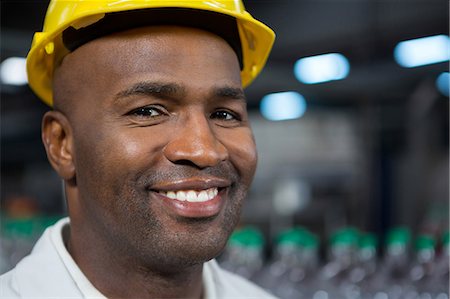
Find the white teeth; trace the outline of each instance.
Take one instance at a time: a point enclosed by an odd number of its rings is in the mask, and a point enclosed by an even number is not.
[[[218,193],[218,189],[216,188],[210,188],[210,189],[199,191],[192,190],[178,191],[177,192],[173,191],[163,192],[165,191],[160,191],[159,193],[171,199],[175,199],[180,201],[197,202],[205,202],[214,198]]]
[[[197,200],[197,196],[196,192],[191,190],[192,191],[188,191],[186,196],[186,200],[190,202],[196,202]]]
[[[208,198],[208,194],[207,191],[202,191],[198,194],[197,199],[197,201],[202,202],[206,201],[210,198]]]
[[[178,191],[176,194],[176,199],[180,201],[186,201],[187,197],[185,192],[183,191]]]

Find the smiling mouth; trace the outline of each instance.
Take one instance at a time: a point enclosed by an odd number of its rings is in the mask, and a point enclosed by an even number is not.
[[[163,205],[169,213],[178,217],[187,218],[210,218],[219,214],[227,200],[228,188],[224,187],[211,187],[206,189],[188,189],[169,191],[158,191],[154,193],[160,198]]]
[[[160,194],[171,199],[183,202],[185,201],[194,203],[195,202],[206,202],[212,200],[217,196],[219,192],[219,188],[214,187],[204,190],[187,190],[169,191],[167,192],[163,191],[159,191],[159,195]]]
[[[148,189],[154,197],[162,206],[169,215],[173,215],[177,218],[206,218],[219,215],[229,199],[228,194],[233,182],[229,179],[210,176],[206,177],[194,177],[168,181],[154,184]]]

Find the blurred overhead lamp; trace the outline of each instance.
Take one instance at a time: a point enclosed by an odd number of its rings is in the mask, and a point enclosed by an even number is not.
[[[306,102],[303,96],[297,92],[291,91],[287,92],[281,92],[269,94],[263,97],[261,101],[260,108],[262,115],[266,118],[273,121],[279,121],[283,120],[296,119],[302,117],[306,110]]]
[[[449,81],[450,79],[449,72],[442,72],[438,77],[436,81],[436,86],[439,91],[444,95],[448,97],[449,97]]]
[[[449,36],[445,35],[435,35],[437,36],[432,36],[405,41],[398,43],[394,50],[394,57],[399,65],[409,68],[447,61],[449,60],[450,42]]]
[[[0,68],[0,75],[1,83],[11,85],[24,85],[28,82],[27,78],[26,69],[26,59],[22,57],[11,57],[6,59],[1,63]]]
[[[294,73],[296,78],[302,83],[309,84],[321,83],[345,78],[348,74],[350,68],[348,60],[341,54],[335,53],[326,54],[302,58],[297,61],[294,66]]]

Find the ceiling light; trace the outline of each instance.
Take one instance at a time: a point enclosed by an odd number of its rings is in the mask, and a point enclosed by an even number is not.
[[[11,57],[6,59],[1,63],[0,68],[0,79],[3,84],[14,85],[24,85],[28,82],[27,78],[26,67],[26,59],[22,57]]]
[[[306,102],[303,96],[296,92],[289,91],[287,92],[281,92],[269,94],[263,97],[261,101],[260,108],[262,115],[266,118],[270,120],[276,121],[294,119],[300,118],[305,113],[306,109]]]
[[[341,54],[335,53],[326,54],[302,58],[297,61],[294,66],[294,74],[299,81],[308,84],[312,84],[344,79],[348,74],[350,69],[348,60]]]
[[[447,61],[449,60],[450,40],[448,36],[444,35],[436,35],[438,36],[433,36],[421,38],[400,42],[394,49],[394,57],[398,64],[406,68],[414,67],[436,63]]]
[[[449,81],[450,79],[449,72],[443,72],[443,73],[439,75],[436,81],[436,86],[439,91],[444,95],[448,97],[449,97]]]

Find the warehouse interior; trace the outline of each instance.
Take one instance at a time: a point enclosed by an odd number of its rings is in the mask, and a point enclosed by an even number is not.
[[[256,175],[243,210],[240,226],[252,226],[261,231],[265,240],[264,255],[270,257],[273,252],[273,243],[279,231],[296,226],[305,227],[316,234],[325,249],[328,237],[336,228],[350,226],[375,234],[381,241],[391,227],[406,226],[415,234],[426,233],[438,236],[449,228],[449,142],[448,47],[445,61],[414,67],[403,67],[395,60],[394,51],[399,42],[431,36],[449,36],[449,2],[444,0],[295,0],[246,0],[245,5],[248,11],[275,31],[276,37],[274,48],[261,75],[246,90],[249,112],[258,150],[259,161]],[[42,116],[49,108],[38,99],[27,85],[8,84],[2,78],[1,89],[1,218],[40,215],[60,217],[66,213],[61,181],[50,167],[40,138],[40,124]],[[34,32],[41,30],[48,1],[21,1],[1,0],[1,61],[14,57],[26,57]],[[294,67],[298,59],[328,53],[340,53],[348,60],[350,67],[345,78],[322,83],[308,84],[300,82],[294,74]],[[294,119],[275,121],[269,120],[260,112],[261,101],[267,94],[294,92],[301,95],[306,106],[303,115]],[[6,271],[32,247],[30,241],[21,247],[17,245],[0,269],[0,273]],[[447,86],[442,91],[436,86],[441,73],[447,73]],[[30,230],[22,233],[30,240],[37,238]]]

